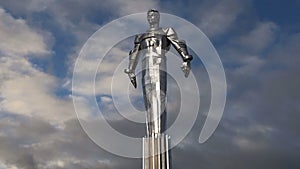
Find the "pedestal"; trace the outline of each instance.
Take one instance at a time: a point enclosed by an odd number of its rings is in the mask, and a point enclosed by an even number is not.
[[[169,136],[162,133],[160,134],[154,134],[150,137],[143,137],[143,169],[171,169],[171,158],[169,148],[170,138]]]

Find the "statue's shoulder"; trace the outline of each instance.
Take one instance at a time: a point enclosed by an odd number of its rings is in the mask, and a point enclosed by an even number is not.
[[[137,43],[135,44],[140,43],[141,39],[143,35],[144,34],[137,34],[135,37],[134,43]]]
[[[176,33],[174,29],[175,28],[169,27],[167,28],[165,28],[164,31],[165,32],[167,36],[172,36],[176,35]]]

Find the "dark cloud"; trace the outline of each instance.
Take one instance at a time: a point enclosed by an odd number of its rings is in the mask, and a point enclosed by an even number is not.
[[[37,163],[34,156],[31,151],[26,148],[22,147],[24,145],[20,144],[23,143],[27,141],[31,141],[35,138],[26,137],[21,136],[24,141],[20,139],[16,138],[17,137],[21,137],[15,133],[15,128],[13,128],[13,126],[6,125],[6,127],[10,127],[7,129],[3,129],[2,127],[2,132],[6,130],[8,134],[0,137],[0,148],[1,146],[0,155],[0,161],[1,161],[7,164],[11,164],[21,168],[21,167],[27,169],[36,169],[37,167]],[[37,138],[41,136],[37,136],[36,139]],[[31,132],[26,132],[29,133]]]
[[[229,86],[229,92],[226,110],[220,126],[215,134],[216,137],[220,134],[225,138],[212,138],[207,144],[214,144],[214,140],[221,140],[224,142],[219,144],[227,147],[219,147],[222,152],[226,152],[222,158],[227,158],[222,166],[222,161],[217,160],[219,165],[213,167],[226,166],[222,168],[229,168],[233,167],[242,168],[285,168],[289,165],[289,168],[298,168],[300,165],[296,158],[299,154],[299,141],[300,137],[298,133],[299,125],[297,119],[299,119],[299,108],[298,103],[300,99],[299,94],[299,79],[296,74],[300,70],[293,65],[300,62],[297,56],[300,50],[296,46],[298,42],[297,34],[292,35],[281,39],[269,46],[267,50],[251,57],[258,58],[262,61],[258,67],[252,62],[246,63],[242,60],[246,58],[251,58],[247,52],[235,52],[241,50],[234,47],[229,47],[231,57],[237,59],[230,62],[233,66],[226,67]],[[219,150],[214,150],[216,145],[214,145],[208,150],[215,151]],[[257,69],[244,69],[249,66]],[[218,152],[216,156],[223,154]]]
[[[223,1],[211,0],[210,1],[206,0],[191,0],[183,1],[162,1],[160,5],[162,11],[177,15],[186,19],[190,21],[199,27],[208,37],[213,38],[219,38],[223,35],[227,33],[232,33],[228,31],[234,30],[234,28],[239,21],[244,17],[249,14],[252,8],[249,0],[240,1],[234,0],[227,0]]]
[[[5,164],[27,169],[44,168],[86,168],[90,169],[95,168],[120,168],[124,167],[137,168],[140,164],[141,160],[127,159],[121,158],[111,154],[103,150],[93,143],[82,129],[77,119],[66,121],[64,129],[55,128],[47,122],[36,119],[32,119],[18,116],[18,121],[15,121],[13,117],[8,117],[5,119],[1,119],[1,132],[0,143],[1,147],[0,152],[0,161]]]
[[[198,83],[201,84],[201,107],[197,122],[187,137],[176,147],[172,150],[173,168],[223,168],[268,168],[279,169],[283,168],[298,169],[300,165],[298,158],[300,147],[299,125],[300,111],[299,103],[300,99],[299,59],[300,28],[294,28],[297,33],[281,32],[281,25],[270,20],[260,20],[252,1],[240,1],[230,0],[221,2],[217,1],[193,1],[165,1],[159,2],[153,1],[151,5],[156,6],[164,12],[176,14],[194,22],[210,36],[214,38],[218,51],[225,66],[229,91],[224,115],[218,128],[211,138],[205,144],[198,144],[197,139],[204,121],[210,97],[208,78],[204,67],[194,68],[194,73],[199,73]],[[128,168],[141,168],[141,159],[129,159],[114,155],[100,148],[84,133],[77,119],[67,120],[59,126],[41,119],[1,112],[0,127],[0,162],[26,169],[45,168],[61,169],[66,168],[79,169],[86,168],[90,169],[97,168],[109,169]],[[76,39],[79,42],[69,43],[65,50],[67,54],[74,52],[74,48],[79,46],[103,23],[124,14],[145,11],[146,7],[138,9],[133,7],[135,1],[124,3],[120,1],[107,2],[92,1],[19,1],[4,1],[0,4],[15,18],[22,17],[29,26],[38,27],[51,33],[57,41],[55,45],[65,45],[58,40],[65,38]],[[111,121],[111,125],[123,133],[133,136],[141,136],[145,132],[142,125],[133,124],[124,120]],[[170,114],[171,123],[177,114]]]

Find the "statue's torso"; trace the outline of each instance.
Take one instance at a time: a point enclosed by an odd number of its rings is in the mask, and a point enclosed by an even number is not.
[[[159,51],[163,50],[168,51],[170,46],[170,42],[168,40],[166,35],[164,34],[150,33],[146,33],[142,35],[141,34],[140,41],[140,50],[146,50],[151,48],[156,50]]]
[[[160,55],[165,55],[165,53],[169,50],[170,46],[170,42],[167,38],[166,30],[162,29],[157,29],[159,30],[151,31],[147,31],[147,32],[140,35],[139,34],[140,52],[141,52],[145,55],[144,56],[151,54],[149,53]]]
[[[149,31],[143,34],[139,35],[140,50],[140,54],[142,58],[142,68],[144,71],[145,84],[154,83],[166,83],[161,81],[165,81],[165,78],[161,78],[162,74],[161,75],[161,71],[166,71],[166,52],[169,50],[170,46],[170,42],[167,38],[167,36],[164,30],[160,29],[161,30],[153,31]]]
[[[148,134],[153,133],[160,133],[165,130],[165,119],[166,113],[165,109],[166,86],[167,82],[166,67],[166,53],[170,47],[170,42],[167,38],[167,34],[162,29],[158,31],[149,31],[143,34],[139,35],[139,41],[140,47],[139,52],[141,56],[142,60],[142,79],[144,96],[145,100],[145,104],[147,112],[148,130]]]

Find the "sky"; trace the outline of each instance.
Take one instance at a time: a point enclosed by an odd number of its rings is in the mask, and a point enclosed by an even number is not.
[[[0,2],[0,169],[96,169],[141,168],[141,160],[119,156],[100,148],[85,132],[78,121],[72,99],[83,99],[72,95],[72,81],[75,64],[83,46],[94,33],[108,23],[123,16],[146,11],[151,8],[183,18],[197,26],[211,41],[219,55],[224,67],[227,85],[227,98],[223,116],[218,127],[211,137],[203,144],[198,144],[198,137],[206,117],[211,97],[211,88],[207,71],[199,59],[192,63],[192,69],[199,87],[201,103],[196,121],[187,135],[172,151],[172,164],[174,169],[180,168],[227,169],[235,168],[252,169],[281,168],[296,169],[300,168],[300,136],[299,132],[300,106],[299,74],[300,54],[300,0],[285,1],[273,0],[176,0],[172,1],[168,0],[130,0],[126,1],[116,0],[88,0],[84,1],[72,0],[25,0],[21,1],[12,0]],[[128,52],[133,43],[133,36],[117,43],[115,48],[109,51],[108,56],[116,56],[104,59],[105,66],[100,66],[96,78],[97,87],[94,92],[83,80],[76,92],[88,96],[95,93],[99,108],[103,110],[110,125],[123,134],[134,137],[142,137],[145,133],[145,124],[131,123],[118,114],[109,94],[111,73],[118,69],[115,64],[127,58]],[[125,81],[114,86],[115,92],[120,93],[119,102],[125,102],[124,86],[128,88],[130,95],[129,99],[137,110],[144,111],[141,92],[137,92],[132,88],[126,76],[120,73],[116,77]],[[172,125],[178,113],[178,86],[171,77],[169,86],[168,125]],[[91,52],[96,60],[84,60],[83,75],[90,76],[90,68],[99,62],[97,52],[101,52],[101,46]],[[83,103],[77,110],[83,112],[93,111]],[[114,40],[108,35],[103,39],[109,42]],[[128,115],[131,109],[126,110]]]

